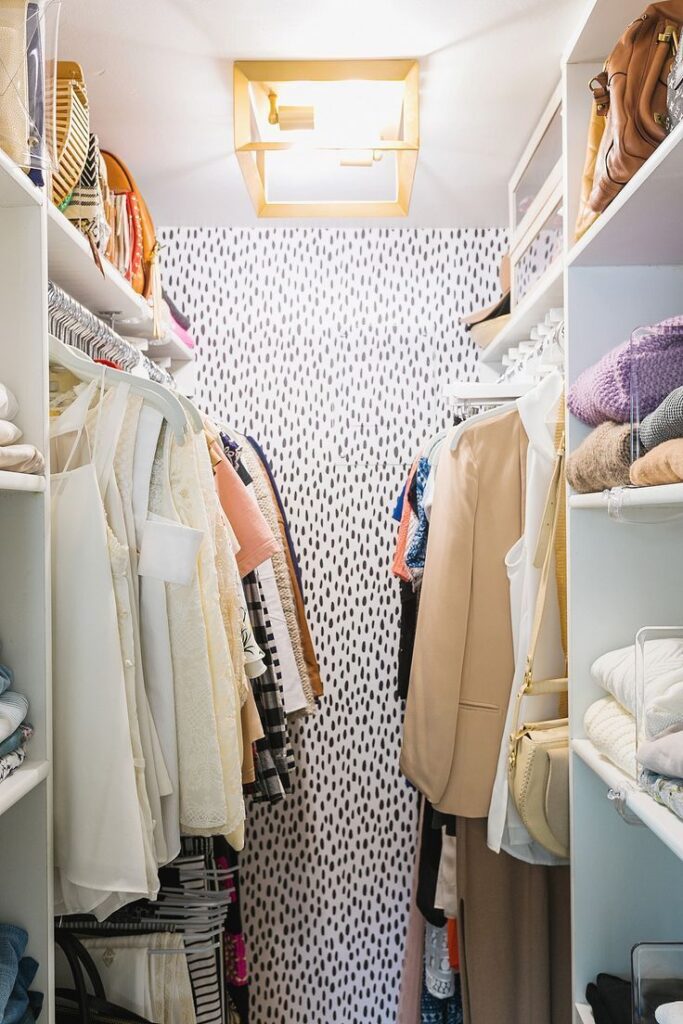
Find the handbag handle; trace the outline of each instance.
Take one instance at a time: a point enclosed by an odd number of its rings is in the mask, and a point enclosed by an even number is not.
[[[523,683],[516,696],[510,740],[510,769],[515,766],[517,741],[520,737],[519,724],[523,697],[551,694],[567,693],[568,683],[567,677],[534,681],[534,663],[544,615],[560,512],[564,491],[565,438],[563,430],[556,453],[552,476],[549,486],[534,559],[534,567],[541,567],[541,572],[527,656]]]
[[[75,988],[75,993],[79,1016],[80,1024],[91,1024],[86,988],[80,961],[72,945],[68,934],[55,929],[55,942],[62,949],[70,968]],[[57,991],[55,995],[67,995],[67,993]],[[70,991],[67,996],[73,997]]]

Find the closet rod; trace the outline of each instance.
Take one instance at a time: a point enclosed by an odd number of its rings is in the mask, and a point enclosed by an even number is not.
[[[174,379],[167,371],[158,366],[129,342],[123,338],[109,325],[52,282],[48,283],[48,309],[49,331],[60,340],[81,350],[94,359],[107,359],[118,364],[123,369],[129,372],[140,366],[151,380],[175,388]]]

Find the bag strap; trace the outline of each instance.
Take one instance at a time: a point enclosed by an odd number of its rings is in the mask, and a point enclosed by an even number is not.
[[[563,431],[560,437],[540,528],[533,565],[541,570],[533,622],[529,642],[525,671],[523,691],[527,693],[547,693],[562,692],[555,684],[560,684],[563,680],[534,681],[534,664],[545,611],[552,567],[555,541],[562,502],[564,501],[564,478],[565,440]],[[550,689],[538,689],[549,685]]]
[[[106,994],[104,986],[94,961],[89,952],[78,938],[72,933],[58,928],[55,933],[55,939],[68,957],[71,964],[67,947],[76,959],[78,970],[84,985],[84,990],[87,997],[87,989],[83,972],[84,968],[95,996],[100,999],[105,1000]]]
[[[561,432],[539,532],[533,566],[541,569],[539,584],[528,649],[523,683],[516,696],[510,740],[510,769],[514,768],[517,741],[520,737],[519,724],[523,697],[567,693],[568,681],[566,677],[534,681],[534,663],[544,615],[552,566],[555,540],[564,493],[565,432]]]

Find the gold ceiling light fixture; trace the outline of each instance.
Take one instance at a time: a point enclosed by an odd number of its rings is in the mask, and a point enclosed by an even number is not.
[[[338,60],[332,61],[241,61],[234,64],[234,135],[236,156],[258,217],[392,217],[408,215],[419,148],[419,66],[416,60]]]

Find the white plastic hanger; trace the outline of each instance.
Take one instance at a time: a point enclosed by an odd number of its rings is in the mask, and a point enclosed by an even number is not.
[[[188,419],[183,405],[177,395],[162,385],[104,365],[93,362],[88,356],[71,346],[67,345],[51,334],[49,344],[49,357],[51,362],[67,369],[76,377],[83,381],[101,380],[104,371],[104,381],[113,384],[124,382],[130,384],[132,391],[142,396],[146,402],[160,413],[173,429],[178,444],[184,444]],[[196,416],[200,415],[194,410]]]

